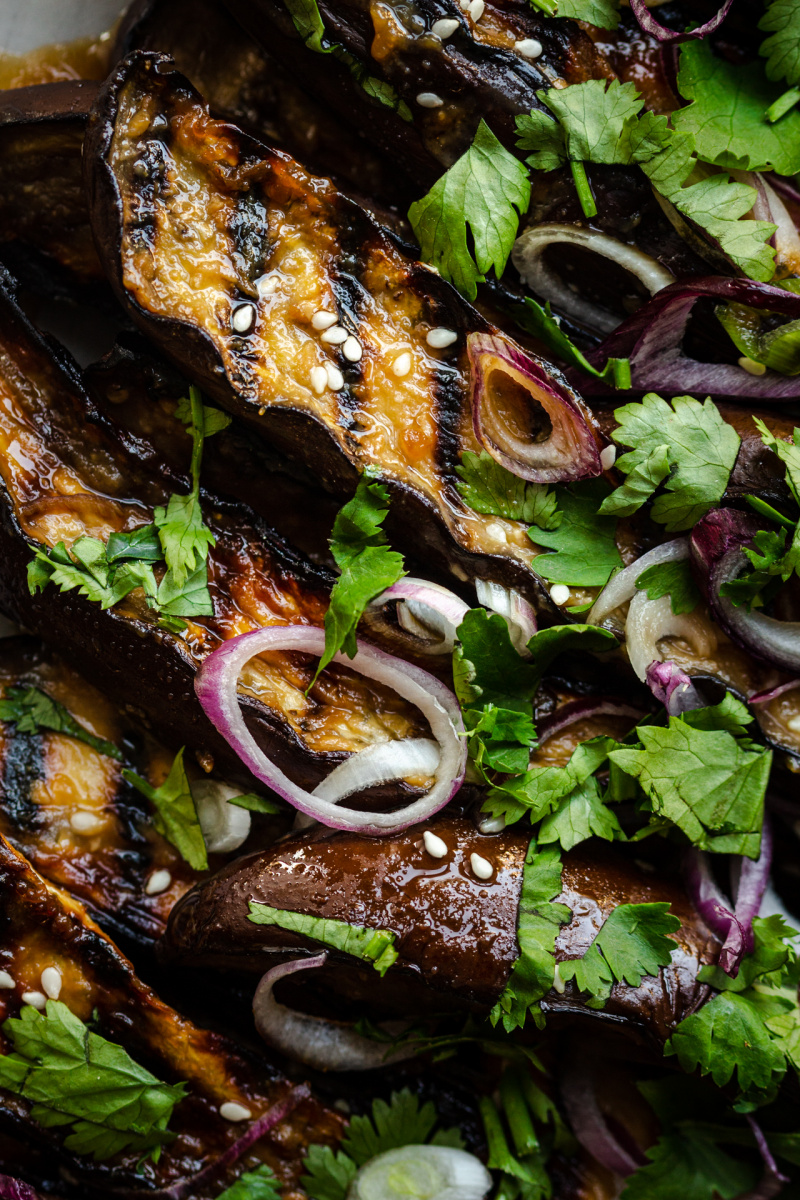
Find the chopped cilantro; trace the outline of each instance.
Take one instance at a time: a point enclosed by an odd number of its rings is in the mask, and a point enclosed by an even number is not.
[[[556,9],[559,18],[570,18],[586,22],[604,30],[615,30],[619,23],[619,0],[557,0]],[[537,6],[544,8],[543,3]]]
[[[215,544],[215,538],[204,522],[199,499],[200,473],[203,447],[207,424],[212,433],[224,428],[227,422],[222,423],[207,415],[215,411],[204,405],[198,388],[191,386],[188,403],[182,401],[175,412],[189,425],[192,439],[191,474],[192,486],[189,495],[171,495],[166,508],[157,507],[154,512],[154,522],[157,527],[164,557],[176,591],[181,590],[188,579],[206,559],[209,548]]]
[[[673,613],[678,614],[692,612],[700,602],[701,596],[693,577],[688,558],[654,564],[640,574],[636,582],[636,589],[645,591],[649,599],[653,600],[669,594]]]
[[[533,297],[525,296],[521,303],[510,305],[508,311],[519,327],[538,338],[555,354],[567,364],[620,390],[629,389],[631,385],[630,360],[622,358],[609,358],[601,370],[594,367],[561,329],[558,320],[552,314],[549,301],[542,307]]]
[[[650,1162],[628,1178],[620,1200],[674,1200],[678,1196],[684,1200],[732,1200],[747,1193],[757,1183],[757,1172],[739,1159],[735,1159],[717,1146],[711,1137],[700,1130],[686,1126],[679,1132],[665,1134],[644,1153]]]
[[[800,504],[800,429],[795,428],[792,441],[788,441],[775,436],[760,418],[754,417],[754,422],[761,435],[763,443],[779,457],[786,467],[786,481],[796,503]]]
[[[493,266],[499,278],[505,268],[519,226],[519,215],[525,212],[530,198],[530,181],[522,164],[502,146],[482,119],[472,145],[441,177],[422,200],[413,203],[409,211],[409,219],[420,246],[422,258],[433,265],[469,299],[474,299],[487,271]],[[474,254],[470,252],[467,240],[468,227],[473,236]]]
[[[533,542],[556,552],[537,556],[534,567],[537,573],[551,583],[562,583],[570,586],[583,587],[604,586],[614,569],[623,565],[615,540],[616,520],[602,514],[602,503],[609,490],[603,479],[592,482],[557,488],[558,503],[563,515],[561,523],[555,530],[532,529],[529,534]]]
[[[770,34],[761,45],[759,54],[766,58],[765,69],[768,79],[773,81],[784,80],[792,85],[800,84],[800,8],[795,0],[768,0],[767,10],[759,22],[758,28]]]
[[[261,1164],[252,1171],[245,1172],[232,1185],[219,1195],[218,1200],[280,1200],[280,1191],[281,1187],[271,1168],[265,1164]]]
[[[461,481],[457,484],[459,493],[466,504],[476,512],[517,520],[548,530],[557,528],[561,520],[554,491],[546,485],[528,482],[515,475],[493,459],[486,451],[482,450],[479,455],[469,451],[464,452],[461,464],[456,469]]]
[[[575,623],[570,625],[552,626],[537,631],[528,643],[528,649],[531,655],[531,664],[535,673],[537,688],[547,670],[555,659],[563,653],[576,652],[583,654],[605,653],[617,648],[617,640],[611,632],[594,626]]]
[[[603,1008],[616,981],[638,987],[643,976],[656,976],[660,967],[668,966],[677,943],[669,935],[680,928],[680,920],[669,912],[669,902],[619,905],[611,912],[582,958],[562,961],[558,970],[564,980],[574,979],[578,991],[589,993],[588,1008]]]
[[[132,1059],[124,1048],[94,1033],[63,1003],[48,999],[44,1013],[25,1004],[19,1017],[6,1020],[1,1027],[14,1052],[0,1055],[0,1086],[32,1102],[31,1118],[45,1128],[71,1124],[72,1130],[63,1145],[73,1153],[104,1160],[127,1148],[157,1159],[159,1148],[172,1138],[166,1130],[174,1108],[185,1096],[185,1084],[165,1085]]]
[[[321,918],[281,909],[250,901],[248,919],[256,924],[276,926],[320,942],[325,945],[371,963],[381,977],[397,959],[398,954],[394,947],[396,934],[388,930],[374,929],[329,918]]]
[[[241,808],[246,809],[252,812],[268,814],[274,814],[281,811],[281,806],[276,802],[265,797],[255,794],[243,794],[238,796],[230,798],[227,802]]]
[[[527,160],[532,167],[549,171],[571,161],[586,161],[594,163],[625,163],[631,160],[627,123],[642,109],[643,99],[632,83],[621,83],[617,80],[596,79],[577,85],[537,92],[538,97],[550,110],[556,118],[555,122],[543,112],[536,110],[517,118],[518,146],[522,151],[532,151]]]
[[[624,840],[624,835],[616,816],[603,801],[596,778],[590,778],[575,787],[571,793],[560,801],[554,811],[543,820],[539,832],[539,841],[541,845],[558,842],[564,851],[568,851],[581,842],[595,835],[606,841]]]
[[[683,1070],[691,1072],[699,1068],[701,1075],[710,1074],[717,1086],[722,1087],[729,1083],[735,1074],[739,1088],[745,1094],[752,1088],[767,1090],[782,1077],[786,1069],[785,1056],[768,1031],[758,1010],[746,997],[736,993],[721,992],[680,1023],[667,1045],[665,1053],[676,1055]]]
[[[568,806],[572,798],[576,796],[576,806],[571,816],[577,820],[581,802],[577,797],[584,794],[587,783],[593,775],[607,760],[609,751],[616,745],[613,739],[600,737],[588,740],[577,746],[566,766],[533,768],[519,778],[498,783],[484,803],[482,811],[504,817],[507,824],[512,824],[527,814],[532,822],[536,822],[561,809],[561,817],[551,829],[562,829],[566,833],[570,817]],[[553,841],[561,839],[552,836],[545,838],[540,835],[540,840]],[[585,802],[592,808],[592,801],[589,797]],[[572,847],[564,845],[565,850]]]
[[[132,786],[149,800],[155,809],[154,825],[158,832],[177,849],[184,859],[195,871],[208,869],[207,851],[183,761],[184,749],[182,748],[175,757],[168,775],[163,784],[156,788],[131,770],[123,769],[122,775]]]
[[[664,477],[659,469],[651,472],[647,483],[641,469],[656,456],[660,463],[666,453],[670,468],[664,491],[655,497],[650,516],[672,532],[689,528],[722,499],[739,450],[740,438],[721,416],[717,407],[709,398],[702,404],[689,396],[675,397],[671,405],[654,393],[648,393],[640,403],[632,403],[615,410],[618,427],[612,435],[616,442],[632,448],[617,459],[615,466],[627,476],[639,471],[635,492],[639,504],[654,492]],[[626,483],[610,494],[600,507],[600,512],[619,512],[621,500],[625,512],[630,512],[631,490]]]
[[[75,720],[63,705],[36,687],[9,687],[0,701],[0,721],[13,722],[20,733],[33,733],[43,728],[67,735],[88,744],[99,753],[121,761],[123,756],[114,744],[93,735]]]

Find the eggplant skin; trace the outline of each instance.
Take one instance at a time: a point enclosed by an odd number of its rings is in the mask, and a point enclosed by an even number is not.
[[[278,928],[254,924],[248,919],[249,902],[396,932],[399,958],[381,980],[372,968],[333,951],[319,978],[326,993],[336,992],[381,1014],[411,1015],[462,1009],[486,1014],[502,993],[519,952],[516,935],[522,868],[531,834],[511,828],[498,835],[480,835],[467,817],[443,815],[424,825],[448,845],[447,858],[436,861],[425,852],[421,826],[386,839],[366,839],[353,833],[327,831],[290,838],[268,850],[239,860],[187,894],[174,908],[158,953],[165,962],[264,971],[281,951],[284,958],[308,953],[316,943]],[[616,984],[604,1011],[588,1010],[569,984],[563,996],[551,991],[542,1004],[548,1013],[592,1018],[626,1027],[660,1046],[677,1023],[701,1002],[708,990],[695,979],[701,964],[715,961],[718,945],[669,871],[652,875],[610,851],[577,851],[564,856],[562,901],[573,910],[573,921],[562,929],[556,945],[556,959],[581,957],[616,904],[668,901],[682,922],[672,965],[636,988]],[[474,851],[496,866],[490,882],[477,880],[469,864]]]

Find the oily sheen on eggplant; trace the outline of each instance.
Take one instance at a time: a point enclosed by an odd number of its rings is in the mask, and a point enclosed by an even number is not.
[[[248,919],[250,902],[395,932],[399,959],[380,979],[371,966],[332,951],[319,977],[324,994],[339,994],[377,1014],[410,1016],[462,1009],[486,1014],[503,992],[518,954],[517,925],[523,862],[531,835],[520,827],[495,835],[480,835],[468,818],[442,814],[424,825],[448,845],[447,857],[436,859],[427,854],[419,825],[390,838],[368,839],[349,833],[320,833],[295,836],[266,851],[238,861],[187,894],[174,908],[160,951],[165,961],[264,972],[283,957],[318,951],[319,944],[276,927],[255,924]],[[581,956],[620,897],[631,904],[667,900],[682,923],[672,965],[635,988],[617,984],[603,1012],[592,1012],[569,985],[563,996],[551,990],[542,1005],[548,1013],[585,1015],[623,1025],[646,1040],[662,1043],[674,1026],[701,1001],[706,991],[696,978],[700,964],[714,962],[719,943],[701,921],[680,885],[666,872],[651,874],[604,849],[591,855],[576,850],[564,857],[562,901],[573,910],[573,921],[560,932],[556,947],[556,959]],[[475,852],[495,867],[490,880],[477,880],[469,864]]]
[[[556,370],[527,354],[487,322],[432,270],[406,257],[364,211],[292,160],[212,118],[197,92],[159,56],[135,53],[109,77],[90,124],[85,158],[94,232],[109,276],[132,318],[196,383],[263,433],[280,449],[304,462],[335,493],[351,495],[358,472],[375,465],[393,494],[388,530],[393,541],[441,567],[443,560],[461,579],[478,575],[538,595],[531,564],[536,552],[522,523],[480,515],[465,506],[456,488],[461,454],[480,449],[473,427],[478,399],[496,415],[510,442],[524,442],[553,466],[528,478],[574,480],[600,474],[599,447],[591,416]],[[478,390],[478,359],[484,366],[485,387]]]
[[[63,977],[59,1000],[104,1038],[119,1045],[163,1082],[188,1084],[187,1095],[174,1109],[169,1128],[178,1136],[164,1147],[158,1162],[139,1163],[142,1151],[122,1151],[102,1162],[70,1152],[62,1145],[70,1128],[45,1128],[31,1117],[31,1103],[0,1088],[0,1129],[37,1152],[28,1158],[6,1158],[0,1139],[0,1174],[24,1170],[33,1184],[43,1183],[60,1172],[59,1194],[81,1200],[88,1196],[131,1198],[151,1196],[209,1200],[234,1182],[250,1162],[262,1161],[270,1166],[286,1190],[282,1196],[298,1200],[303,1151],[310,1141],[333,1142],[341,1135],[342,1118],[313,1098],[307,1086],[293,1087],[263,1056],[240,1050],[230,1039],[200,1028],[160,1000],[136,975],[131,964],[97,927],[77,901],[46,881],[0,836],[0,968],[14,979],[14,987],[0,990],[0,1021],[20,1015],[23,994],[40,990],[43,969],[55,966]],[[218,1110],[226,1103],[237,1103],[252,1113],[252,1126],[271,1111],[285,1114],[274,1127],[273,1136],[263,1136],[249,1148],[246,1159],[226,1160],[248,1126],[225,1120]]]

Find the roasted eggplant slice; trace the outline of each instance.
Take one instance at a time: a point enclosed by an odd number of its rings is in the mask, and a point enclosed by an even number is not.
[[[344,833],[296,836],[267,851],[241,860],[186,895],[173,910],[161,951],[166,961],[264,971],[279,955],[305,954],[315,943],[281,928],[256,924],[249,919],[249,902],[396,933],[398,960],[382,978],[352,957],[331,955],[323,973],[323,986],[368,1006],[374,1012],[411,1015],[461,1008],[485,1014],[500,997],[518,954],[517,927],[522,868],[530,836],[522,829],[481,836],[467,818],[445,815],[425,825],[448,846],[444,859],[431,858],[425,847],[422,828],[416,827],[389,839],[371,840]],[[558,935],[556,959],[582,956],[612,908],[619,902],[669,901],[682,924],[672,965],[637,988],[617,984],[600,1018],[627,1025],[660,1042],[702,1000],[706,989],[695,979],[700,964],[714,961],[718,945],[669,871],[653,874],[610,853],[573,851],[564,859],[562,901],[573,911],[573,920]],[[547,1011],[572,1014],[588,1012],[570,984],[563,996],[551,990],[543,1004]],[[470,865],[473,852],[490,862],[495,870],[489,881],[477,879]]]
[[[484,517],[467,508],[458,494],[456,469],[464,450],[478,450],[473,421],[496,458],[519,453],[521,474],[544,481],[582,479],[600,473],[597,438],[589,413],[557,373],[501,335],[431,270],[405,257],[362,209],[283,155],[212,119],[196,91],[158,56],[138,54],[125,61],[108,82],[91,123],[86,158],[95,233],[109,275],[132,317],[190,377],[291,455],[301,458],[333,492],[351,492],[357,471],[376,463],[393,493],[391,537],[439,564],[443,557],[460,578],[481,574],[535,592],[534,549],[521,523]]]
[[[132,966],[71,897],[46,882],[0,837],[0,921],[2,929],[0,1017],[17,1017],[24,1004],[43,1007],[46,993],[58,992],[58,1001],[103,1038],[122,1047],[138,1063],[167,1084],[187,1083],[187,1095],[174,1108],[169,1128],[177,1137],[163,1147],[159,1160],[140,1163],[141,1151],[123,1150],[102,1162],[68,1151],[63,1144],[70,1129],[46,1127],[33,1117],[31,1102],[2,1088],[0,1124],[8,1134],[38,1149],[38,1159],[20,1168],[32,1172],[34,1185],[52,1177],[54,1163],[60,1165],[64,1191],[81,1199],[87,1195],[136,1197],[162,1193],[159,1189],[176,1188],[175,1194],[200,1199],[215,1196],[243,1172],[264,1161],[286,1189],[284,1197],[297,1197],[302,1151],[309,1141],[330,1142],[341,1134],[341,1118],[311,1098],[308,1087],[294,1088],[261,1057],[243,1054],[228,1039],[199,1028],[160,1001],[136,975]],[[274,1106],[288,1109],[282,1121],[229,1164],[226,1154],[248,1127],[225,1118],[219,1110],[227,1104],[239,1105],[246,1115],[236,1112],[241,1121],[256,1122]],[[19,1162],[0,1160],[0,1169],[16,1175]],[[9,1053],[8,1030],[4,1031],[3,1052]]]

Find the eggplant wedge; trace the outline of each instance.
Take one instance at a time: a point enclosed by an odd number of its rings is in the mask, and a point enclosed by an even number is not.
[[[70,896],[46,882],[0,837],[0,921],[2,928],[0,1019],[17,1018],[23,1008],[42,1010],[48,993],[82,1022],[90,1022],[92,1032],[123,1048],[132,1059],[168,1085],[187,1084],[186,1096],[174,1107],[168,1130],[176,1136],[164,1145],[157,1163],[142,1160],[142,1150],[123,1149],[101,1162],[65,1147],[70,1131],[35,1119],[30,1099],[0,1088],[0,1125],[7,1134],[39,1152],[27,1167],[15,1159],[0,1162],[0,1169],[15,1175],[22,1169],[30,1170],[34,1186],[51,1178],[56,1164],[60,1169],[62,1190],[81,1199],[87,1195],[132,1197],[173,1194],[200,1200],[217,1195],[244,1171],[262,1161],[272,1169],[290,1197],[298,1197],[297,1183],[302,1169],[301,1156],[309,1141],[329,1142],[339,1138],[342,1118],[312,1098],[308,1087],[293,1088],[263,1057],[241,1052],[229,1039],[199,1028],[162,1002],[136,975],[131,964]],[[246,1129],[272,1109],[286,1111],[282,1120],[243,1153],[245,1147],[228,1154]],[[240,1105],[246,1115],[238,1123],[224,1118],[219,1109],[226,1104]],[[8,1029],[4,1029],[3,1053],[9,1053]]]
[[[263,972],[277,959],[307,954],[315,942],[276,926],[251,922],[249,902],[396,933],[397,960],[380,979],[371,965],[331,951],[319,986],[379,1013],[409,1016],[461,1009],[486,1014],[501,996],[519,952],[517,931],[522,869],[531,834],[513,828],[497,835],[481,835],[467,818],[442,814],[425,827],[443,840],[448,852],[441,860],[428,855],[419,826],[387,839],[366,839],[353,834],[324,832],[293,837],[264,852],[238,861],[189,893],[173,908],[166,937],[158,947],[165,961]],[[668,901],[681,922],[673,964],[635,988],[617,983],[603,1012],[587,1010],[570,983],[563,994],[551,990],[543,1002],[544,1011],[567,1015],[585,1014],[638,1031],[644,1040],[662,1044],[674,1026],[703,1000],[707,989],[696,978],[700,965],[714,961],[720,945],[701,921],[680,885],[666,869],[654,875],[612,853],[575,850],[564,857],[561,901],[573,911],[572,921],[558,934],[556,960],[582,956],[620,897],[631,903]],[[476,878],[469,863],[474,852],[493,865],[489,881]]]
[[[522,523],[481,516],[465,506],[459,494],[457,470],[463,451],[481,449],[472,426],[481,425],[486,445],[500,458],[525,445],[522,473],[541,481],[588,478],[600,473],[598,436],[589,412],[556,371],[521,349],[484,319],[433,271],[404,255],[363,210],[282,154],[213,119],[196,91],[159,56],[137,53],[123,63],[106,83],[90,124],[85,158],[95,236],[109,276],[132,318],[193,381],[265,435],[282,452],[301,459],[332,493],[351,493],[359,471],[377,465],[393,496],[390,537],[440,567],[443,559],[461,579],[483,575],[537,596],[538,586],[531,565],[536,553]]]

